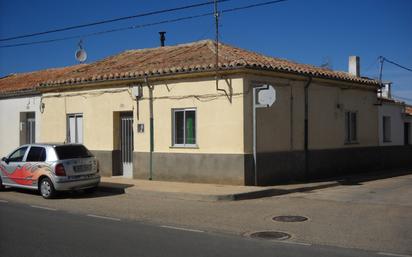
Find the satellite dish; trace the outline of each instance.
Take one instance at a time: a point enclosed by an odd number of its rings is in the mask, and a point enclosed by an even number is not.
[[[75,54],[75,56],[76,60],[80,62],[81,63],[83,63],[87,58],[87,54],[85,50],[83,49],[78,49]]]
[[[81,39],[79,43],[78,46],[79,44],[79,48],[75,53],[75,57],[78,62],[83,63],[87,58],[87,54],[85,50],[83,49],[82,45],[82,41]]]

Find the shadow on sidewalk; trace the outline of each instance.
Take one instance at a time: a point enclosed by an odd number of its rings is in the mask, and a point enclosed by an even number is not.
[[[327,179],[322,179],[310,181],[311,182],[322,182],[335,181],[339,183],[341,185],[352,186],[356,186],[361,185],[366,182],[379,180],[397,177],[412,174],[412,170],[407,170],[403,169],[401,170],[392,170],[378,171],[366,172],[341,176],[331,178]]]
[[[374,181],[391,178],[412,174],[412,170],[387,170],[385,171],[380,171],[364,173],[353,174],[349,175],[330,178],[312,180],[299,184],[294,187],[288,188],[269,188],[254,192],[243,193],[234,195],[232,200],[243,200],[260,198],[265,197],[277,196],[289,194],[294,193],[310,193],[316,190],[324,189],[339,186],[361,186],[364,182]],[[275,187],[280,187],[284,186],[286,187],[291,184],[282,184]]]

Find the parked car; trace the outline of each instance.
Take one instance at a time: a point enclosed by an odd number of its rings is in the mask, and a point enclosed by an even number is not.
[[[99,167],[97,160],[83,144],[30,144],[19,147],[6,157],[3,157],[0,163],[0,189],[5,186],[16,187],[38,190],[43,197],[47,199],[55,196],[57,191],[62,191],[82,189],[91,190],[95,189],[98,185],[100,181]]]

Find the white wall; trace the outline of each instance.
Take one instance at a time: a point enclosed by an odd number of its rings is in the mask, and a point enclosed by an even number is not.
[[[379,145],[404,145],[404,120],[402,116],[403,111],[404,107],[402,105],[396,104],[387,103],[383,103],[379,108]],[[383,142],[383,116],[389,116],[391,120],[391,142]]]
[[[408,142],[411,146],[412,144],[412,116],[405,116],[404,121],[404,122],[408,122],[410,124],[409,127],[409,142]]]
[[[33,96],[29,97],[24,97],[14,98],[0,99],[0,158],[10,153],[14,149],[20,145],[20,112],[35,112],[36,124],[36,135],[35,137],[37,142],[39,138],[40,126],[40,111],[39,107],[40,101],[40,96]]]

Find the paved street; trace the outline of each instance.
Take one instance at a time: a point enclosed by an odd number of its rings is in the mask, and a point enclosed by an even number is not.
[[[354,256],[380,256],[375,253],[350,249],[309,245],[300,245],[249,239],[233,236],[209,233],[195,230],[182,230],[176,227],[168,226],[154,226],[132,221],[125,221],[89,215],[70,214],[62,211],[18,204],[13,204],[2,202],[0,217],[0,237],[0,256],[89,256],[205,256]]]
[[[68,215],[76,215],[70,219],[62,221],[66,230],[73,228],[73,233],[79,234],[79,225],[68,223],[85,221],[92,227],[86,230],[95,235],[90,237],[100,242],[129,242],[131,238],[141,239],[151,233],[171,233],[168,240],[182,232],[182,241],[173,241],[173,247],[180,245],[182,249],[188,249],[181,255],[200,255],[190,251],[203,248],[199,247],[190,250],[192,246],[213,244],[215,248],[223,247],[219,252],[229,255],[237,255],[231,247],[242,249],[238,252],[251,253],[241,248],[260,249],[259,257],[274,251],[281,253],[277,246],[292,254],[302,255],[299,250],[308,251],[328,249],[339,256],[351,256],[349,252],[342,253],[343,249],[362,249],[356,256],[373,253],[408,255],[412,255],[412,201],[410,197],[412,190],[412,175],[403,175],[388,178],[349,180],[338,186],[305,192],[252,200],[213,202],[175,199],[155,192],[126,193],[122,194],[99,191],[90,195],[78,193],[66,194],[55,200],[45,200],[35,193],[13,189],[0,193],[1,223],[8,225],[11,217],[24,215],[41,212],[52,220],[59,221]],[[291,238],[280,243],[248,239],[246,235],[253,231],[282,231],[290,234]],[[307,217],[308,221],[293,223],[274,222],[271,218],[280,215],[301,215]],[[171,231],[160,226],[176,227],[204,231],[204,233]],[[31,225],[23,226],[29,231],[39,229],[37,224],[44,224],[44,220],[37,221],[27,220]],[[110,217],[116,220],[101,220],[86,216],[89,214]],[[161,249],[170,245],[159,238],[155,241],[162,245]],[[146,242],[143,246],[133,242],[133,247],[142,248],[152,245]],[[31,207],[31,205],[50,208],[53,210],[44,210]],[[205,255],[213,255],[213,252],[204,250]],[[151,256],[161,255],[161,252],[152,252]],[[17,236],[6,236],[12,240],[17,240]],[[40,229],[36,233],[41,235],[45,233]],[[229,240],[223,246],[217,243]],[[28,238],[21,241],[27,242],[34,239]],[[127,245],[123,251],[132,250]],[[137,231],[144,231],[145,233],[136,235]],[[324,256],[334,256],[330,252]],[[104,228],[111,225],[117,228]],[[9,215],[12,213],[21,213],[18,215]],[[190,241],[194,237],[198,242]],[[59,228],[58,224],[50,227]],[[323,256],[317,251],[316,256]],[[140,228],[132,229],[135,225]],[[339,253],[334,251],[339,248]]]

